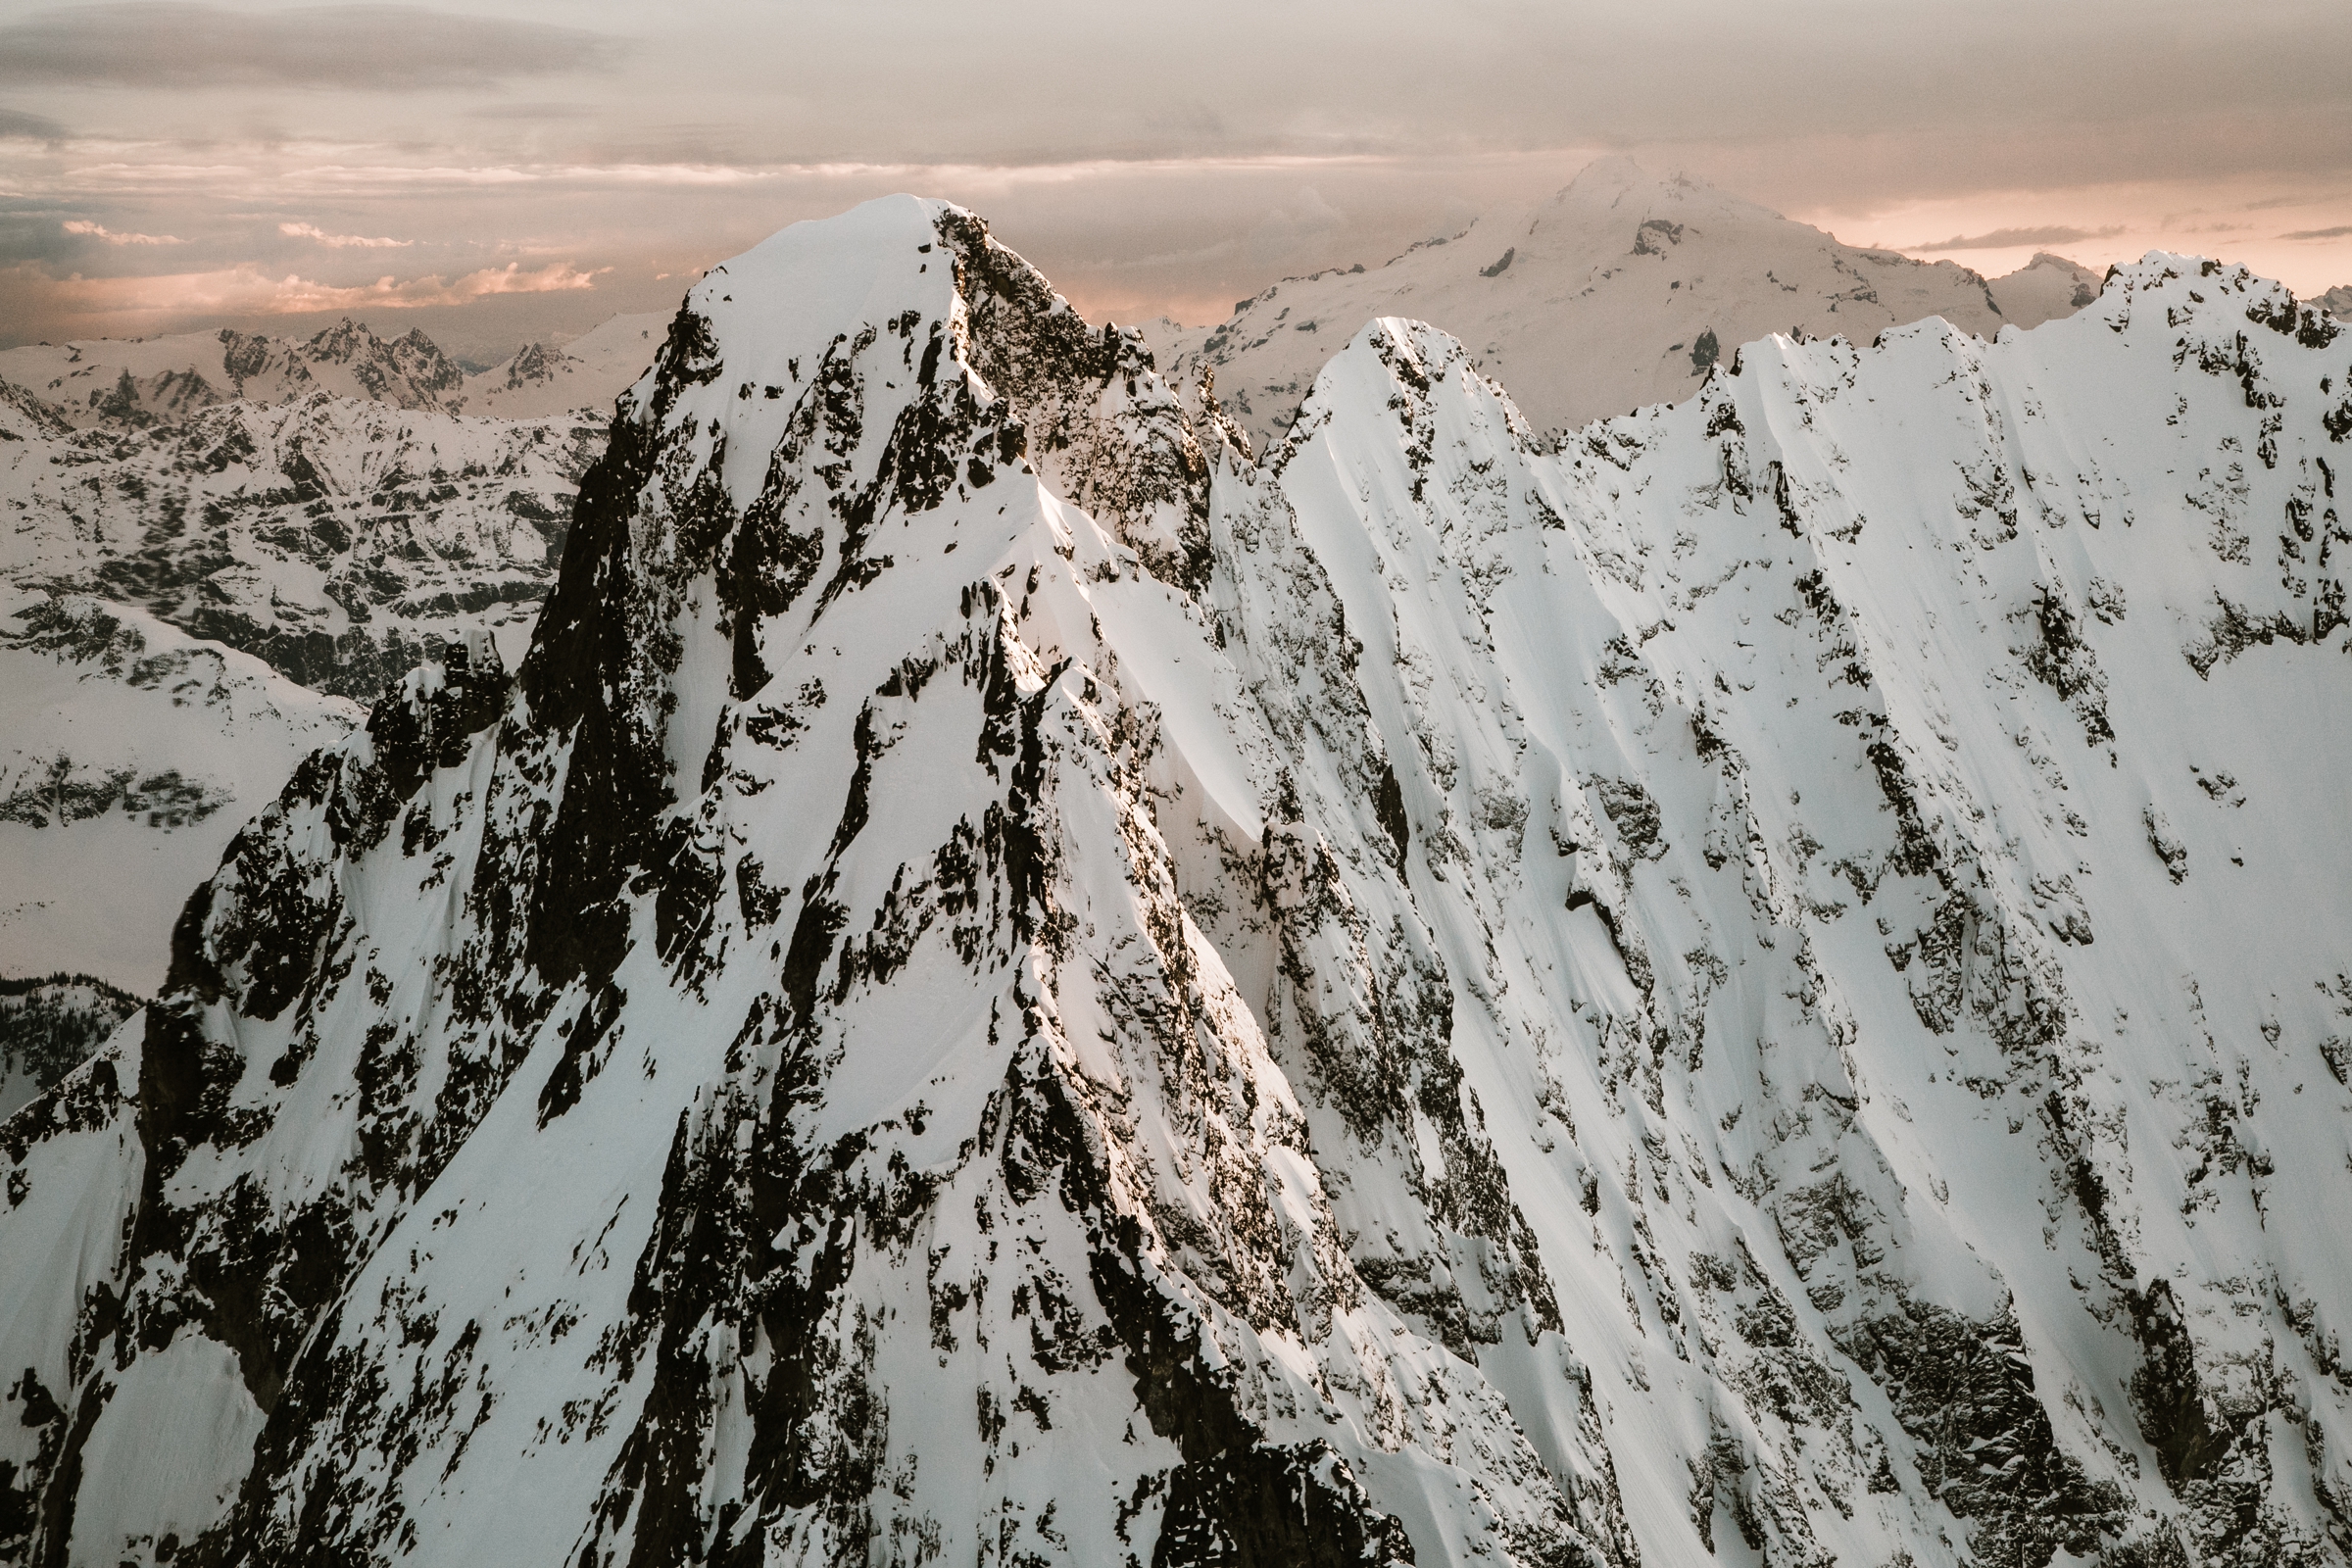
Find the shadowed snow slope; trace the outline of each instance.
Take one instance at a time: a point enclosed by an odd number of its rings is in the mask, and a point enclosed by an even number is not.
[[[87,1066],[4,1125],[0,1366],[23,1367],[0,1422],[0,1556],[54,1562],[1494,1564],[2345,1562],[2352,1405],[2344,1371],[2352,852],[2340,806],[2352,725],[2334,482],[2352,414],[2336,331],[2243,270],[2152,255],[2079,315],[1991,344],[1930,321],[1877,345],[1752,343],[1689,401],[1543,445],[1452,338],[1380,318],[1324,368],[1288,438],[1256,466],[1169,398],[1136,336],[1090,328],[959,209],[898,197],[781,233],[698,284],[583,489],[558,584],[519,669],[422,667],[244,831],[180,919],[169,986]]]

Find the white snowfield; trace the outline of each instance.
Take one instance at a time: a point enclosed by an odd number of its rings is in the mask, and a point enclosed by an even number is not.
[[[0,592],[0,970],[13,974],[90,973],[143,997],[162,990],[183,891],[209,879],[228,842],[250,814],[273,799],[304,755],[340,739],[366,716],[359,705],[295,684],[255,658],[189,635],[136,609],[74,594]]]
[[[657,313],[616,315],[579,337],[558,345],[530,344],[503,363],[466,380],[466,409],[473,414],[511,418],[532,418],[567,414],[577,410],[609,411],[617,396],[642,375],[665,337],[670,318]]]
[[[1685,402],[1542,441],[1452,337],[1384,317],[1324,367],[1286,440],[1252,466],[1214,417],[1191,424],[1132,335],[1092,330],[960,209],[901,196],[783,232],[700,283],[584,488],[559,581],[518,670],[422,668],[248,827],[182,925],[169,990],[83,1070],[1,1127],[0,1367],[23,1368],[0,1406],[0,1558],[36,1562],[1430,1564],[2346,1562],[2352,1071],[2352,704],[2336,483],[2352,423],[2352,340],[2243,270],[2151,254],[2079,314],[1988,343],[1933,320],[1858,343],[1749,342]]]
[[[1338,269],[1280,282],[1238,304],[1231,319],[1209,327],[1181,328],[1163,319],[1146,329],[1170,383],[1191,398],[1203,371],[1214,371],[1217,396],[1261,448],[1285,429],[1326,362],[1370,319],[1392,315],[1431,321],[1461,339],[1482,370],[1505,383],[1536,425],[1572,427],[1639,406],[1684,400],[1743,342],[1775,332],[1866,340],[1884,328],[1936,316],[1987,338],[2008,322],[2028,326],[2070,312],[2096,290],[2096,274],[2054,255],[1993,281],[1950,261],[1928,263],[1888,250],[1849,246],[1816,228],[1683,176],[1655,178],[1623,156],[1598,159],[1547,202],[1488,213],[1463,233],[1419,244],[1382,267]]]

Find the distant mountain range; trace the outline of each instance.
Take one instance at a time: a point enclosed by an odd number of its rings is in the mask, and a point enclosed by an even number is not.
[[[276,791],[203,819],[242,819],[208,881],[147,890],[172,920],[168,977],[89,1060],[0,1125],[0,1563],[111,1567],[888,1568],[2344,1568],[2352,1558],[2352,645],[2346,592],[2352,334],[2245,268],[2158,252],[2114,270],[2091,305],[2028,330],[1885,321],[1908,288],[1966,301],[1963,273],[1820,249],[1695,266],[1726,218],[1705,196],[1626,207],[1583,332],[1645,308],[1679,333],[1788,276],[1787,332],[1720,342],[1682,399],[1564,431],[1528,419],[1471,344],[1395,314],[1340,326],[1279,439],[1252,458],[1212,398],[1179,399],[1134,331],[1087,321],[966,210],[901,195],[783,231],[702,279],[616,405],[520,658],[445,635]],[[554,548],[497,498],[530,482],[528,426],[356,405],[386,422],[347,425],[303,405],[219,408],[126,450],[25,429],[4,498],[104,587],[116,560],[181,573],[143,600],[185,619],[216,571],[240,616],[386,571],[376,619]],[[20,623],[135,693],[212,680],[259,701],[285,676],[178,645],[161,620],[45,589]],[[170,813],[182,797],[115,760],[15,788],[27,812]],[[40,1004],[86,1036],[107,1000],[59,961]],[[1490,236],[1452,298],[1522,265]]]
[[[1991,281],[1961,266],[1848,245],[1765,208],[1685,178],[1655,178],[1623,157],[1593,163],[1548,202],[1489,213],[1459,234],[1419,244],[1382,267],[1335,269],[1270,285],[1215,326],[1183,328],[1161,319],[1144,330],[1169,382],[1191,397],[1202,372],[1214,371],[1217,398],[1261,446],[1287,425],[1322,365],[1367,319],[1390,316],[1426,320],[1462,340],[1482,369],[1506,381],[1525,416],[1543,427],[1572,426],[1646,404],[1684,400],[1742,343],[1777,332],[1868,342],[1885,328],[1934,316],[1985,338],[2072,313],[2096,296],[2098,275],[2056,255],[2038,254],[2026,269]]]
[[[562,347],[532,342],[496,367],[468,374],[418,328],[388,341],[348,318],[306,339],[281,339],[225,328],[133,340],[96,339],[0,349],[0,379],[31,393],[76,427],[137,427],[183,418],[203,408],[239,401],[270,407],[324,394],[416,411],[530,418],[609,407],[621,389],[645,370],[668,319],[659,315],[623,315]]]
[[[379,400],[344,396],[286,371],[305,363],[268,344],[274,388],[310,386],[275,402],[205,400],[170,364],[141,381],[126,363],[147,342],[111,356],[141,398],[77,407],[78,426],[53,404],[0,383],[0,976],[81,970],[142,995],[162,984],[179,893],[209,874],[237,826],[279,789],[300,757],[350,729],[390,681],[450,642],[480,635],[518,657],[555,572],[579,482],[606,446],[603,417],[480,418],[400,404],[418,388],[416,378],[378,381]],[[438,363],[412,341],[411,364]],[[338,342],[376,342],[357,328]]]

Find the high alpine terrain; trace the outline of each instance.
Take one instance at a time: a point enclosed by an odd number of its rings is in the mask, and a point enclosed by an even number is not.
[[[117,1025],[141,1005],[136,996],[87,974],[61,972],[35,978],[0,978],[0,1117],[6,1117],[58,1084],[104,1043]]]
[[[35,395],[74,426],[137,427],[179,420],[198,410],[236,401],[266,406],[304,401],[321,395],[411,410],[532,418],[607,407],[648,365],[665,319],[657,316],[620,315],[564,345],[532,342],[499,365],[470,373],[416,327],[389,342],[349,318],[305,339],[282,339],[227,328],[140,339],[90,339],[0,349],[0,378]]]
[[[1154,322],[1147,335],[1172,381],[1189,390],[1210,369],[1222,404],[1261,446],[1285,430],[1325,363],[1367,319],[1392,315],[1426,320],[1462,339],[1481,370],[1506,383],[1524,414],[1540,427],[1578,425],[1642,405],[1690,398],[1711,368],[1746,341],[1777,332],[1864,339],[1886,327],[1933,316],[1988,338],[2008,322],[2028,326],[2074,310],[2096,293],[2097,275],[2058,256],[2038,255],[2027,269],[1992,281],[1951,262],[1926,263],[1888,250],[1849,246],[1815,228],[1686,177],[1656,178],[1621,155],[1595,161],[1546,203],[1495,210],[1461,233],[1421,243],[1378,269],[1345,268],[1281,281],[1238,304],[1230,319],[1205,329]]]
[[[1986,341],[1935,318],[1860,340],[1771,337],[1727,350],[1683,403],[1543,438],[1455,338],[1393,316],[1351,333],[1260,462],[1209,397],[1191,416],[1135,332],[1092,328],[961,209],[902,196],[782,232],[696,285],[581,485],[553,593],[512,670],[491,637],[412,670],[346,738],[311,753],[178,914],[166,982],[91,1061],[0,1126],[0,1560],[25,1563],[979,1564],[2339,1564],[2352,1555],[2352,918],[2351,727],[2338,482],[2352,429],[2352,341],[2276,285],[2216,263],[2151,254],[2077,314]]]
[[[124,414],[77,426],[45,399],[0,384],[0,975],[81,970],[144,996],[163,983],[178,890],[206,877],[242,821],[278,793],[301,757],[351,729],[387,685],[442,642],[485,631],[518,656],[551,580],[579,478],[602,450],[605,430],[575,417],[483,418],[315,391],[279,404],[241,400],[196,404],[171,418]]]

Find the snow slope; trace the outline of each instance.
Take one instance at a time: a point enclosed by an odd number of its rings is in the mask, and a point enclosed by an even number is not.
[[[1214,370],[1218,396],[1261,447],[1284,428],[1324,363],[1369,319],[1393,314],[1426,320],[1462,339],[1485,371],[1507,383],[1525,414],[1541,426],[1577,425],[1635,407],[1689,398],[1712,364],[1727,361],[1739,344],[1776,331],[1865,340],[1883,328],[1935,316],[1989,338],[2007,318],[1984,277],[1956,265],[1849,246],[1774,212],[1684,177],[1655,178],[1622,156],[1595,161],[1547,203],[1494,212],[1461,234],[1418,245],[1377,270],[1349,269],[1285,280],[1239,304],[1232,318],[1211,328],[1150,328],[1151,344],[1172,382],[1190,394],[1203,370]],[[2025,325],[2061,313],[2034,305]]]
[[[153,995],[165,986],[172,929],[186,890],[208,878],[242,824],[274,798],[305,755],[340,739],[366,716],[352,702],[301,687],[251,657],[188,635],[137,610],[81,595],[10,592],[0,602],[0,974],[30,975],[65,969],[90,973],[135,995]]]
[[[590,408],[604,411],[645,372],[666,333],[668,318],[656,314],[616,315],[582,336],[559,345],[531,343],[506,362],[466,380],[467,410],[476,414],[513,418],[543,417]]]
[[[1682,404],[1542,440],[1455,339],[1393,317],[1355,333],[1261,466],[1168,396],[1136,336],[1089,327],[959,209],[901,196],[783,232],[698,285],[585,484],[559,583],[517,671],[422,665],[247,828],[180,924],[166,992],[80,1073],[1,1127],[0,1365],[24,1367],[0,1427],[9,1555],[38,1561],[1286,1563],[2345,1563],[2352,1400],[2339,1347],[2352,1285],[2331,1219],[2349,1200],[2345,617],[2334,470],[2352,420],[2352,344],[2242,270],[2151,255],[2079,315],[1988,343],[1936,320],[1850,343],[1750,342]]]

